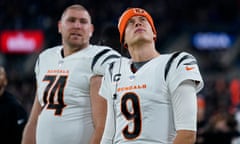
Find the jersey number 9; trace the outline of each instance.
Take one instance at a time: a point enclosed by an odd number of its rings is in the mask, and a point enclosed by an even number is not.
[[[127,93],[122,97],[121,102],[121,109],[122,113],[127,120],[133,122],[133,130],[130,130],[128,125],[123,128],[122,132],[125,138],[131,140],[136,138],[140,135],[141,131],[141,114],[140,105],[140,101],[138,97],[135,93]]]

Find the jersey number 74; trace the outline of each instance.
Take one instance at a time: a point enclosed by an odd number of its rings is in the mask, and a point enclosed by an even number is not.
[[[56,76],[58,75],[46,75],[43,79],[43,81],[47,81],[48,83],[44,91],[43,102],[44,100],[44,108],[46,105],[47,109],[50,109],[55,110],[55,115],[57,116],[61,116],[63,109],[66,105],[64,102],[63,95],[64,97],[63,91],[64,93],[64,87],[65,87],[68,76],[64,75]]]

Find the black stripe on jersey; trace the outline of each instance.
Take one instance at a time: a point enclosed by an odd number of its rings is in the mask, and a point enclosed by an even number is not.
[[[91,67],[91,70],[93,70],[94,65],[95,65],[100,57],[105,54],[109,52],[110,51],[112,50],[110,49],[106,49],[104,50],[103,50],[96,55],[93,59]],[[103,64],[109,59],[115,58],[119,58],[119,56],[117,55],[112,54],[112,55],[107,56],[103,61],[101,64],[102,65]]]
[[[121,56],[115,55],[110,55],[104,59],[101,64],[102,65],[103,64],[108,60],[114,58],[119,58]]]
[[[183,65],[190,65],[197,64],[197,61],[192,61],[188,63],[184,63]]]
[[[104,50],[98,53],[93,59],[92,65],[91,66],[91,70],[93,70],[93,68],[99,58],[103,55],[109,51],[111,50],[109,49],[104,49]]]
[[[190,55],[186,55],[182,57],[179,61],[177,65],[177,69],[178,67],[181,63],[182,62],[187,59],[193,59],[193,61],[189,63],[185,63],[184,65],[189,65],[196,64],[197,63],[194,57]]]
[[[111,62],[109,66],[109,70],[108,68],[110,76],[111,77],[111,81],[112,81],[113,69],[115,62]]]
[[[169,70],[173,61],[181,52],[177,52],[173,54],[167,63],[165,68],[165,72],[164,76],[165,80],[166,80]]]

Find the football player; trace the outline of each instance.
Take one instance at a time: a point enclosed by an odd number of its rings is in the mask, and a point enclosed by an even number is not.
[[[111,62],[119,58],[120,54],[108,47],[99,46],[90,44],[89,41],[92,35],[94,29],[91,22],[91,18],[87,10],[82,5],[71,5],[63,13],[58,25],[59,32],[62,36],[62,45],[47,49],[40,54],[36,64],[35,69],[37,84],[37,89],[36,96],[29,120],[24,132],[22,144],[90,144],[88,143],[95,144],[100,142],[104,127],[106,114],[106,101],[97,94],[101,83],[101,79],[100,75],[104,75],[105,67]]]
[[[197,100],[196,93],[200,91],[203,87],[203,81],[198,66],[197,61],[191,54],[184,52],[178,52],[167,54],[160,54],[155,47],[155,42],[157,35],[153,20],[149,13],[143,9],[139,8],[129,8],[121,16],[119,20],[118,27],[120,34],[120,42],[129,52],[131,59],[122,58],[117,61],[112,63],[106,71],[100,90],[99,94],[108,100],[108,111],[104,134],[101,143],[104,144],[159,144],[194,144],[196,135]]]

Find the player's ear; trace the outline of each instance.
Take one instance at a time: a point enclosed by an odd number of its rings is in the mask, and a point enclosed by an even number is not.
[[[60,20],[58,23],[58,33],[61,33],[62,32],[61,25],[62,25]]]
[[[156,34],[154,34],[153,39],[155,42],[157,38]]]
[[[127,43],[124,43],[124,48],[126,48],[127,50],[128,47]]]
[[[91,31],[90,29],[91,33],[90,31],[89,35],[91,38],[93,31],[94,33],[94,26],[95,25],[91,24]]]

